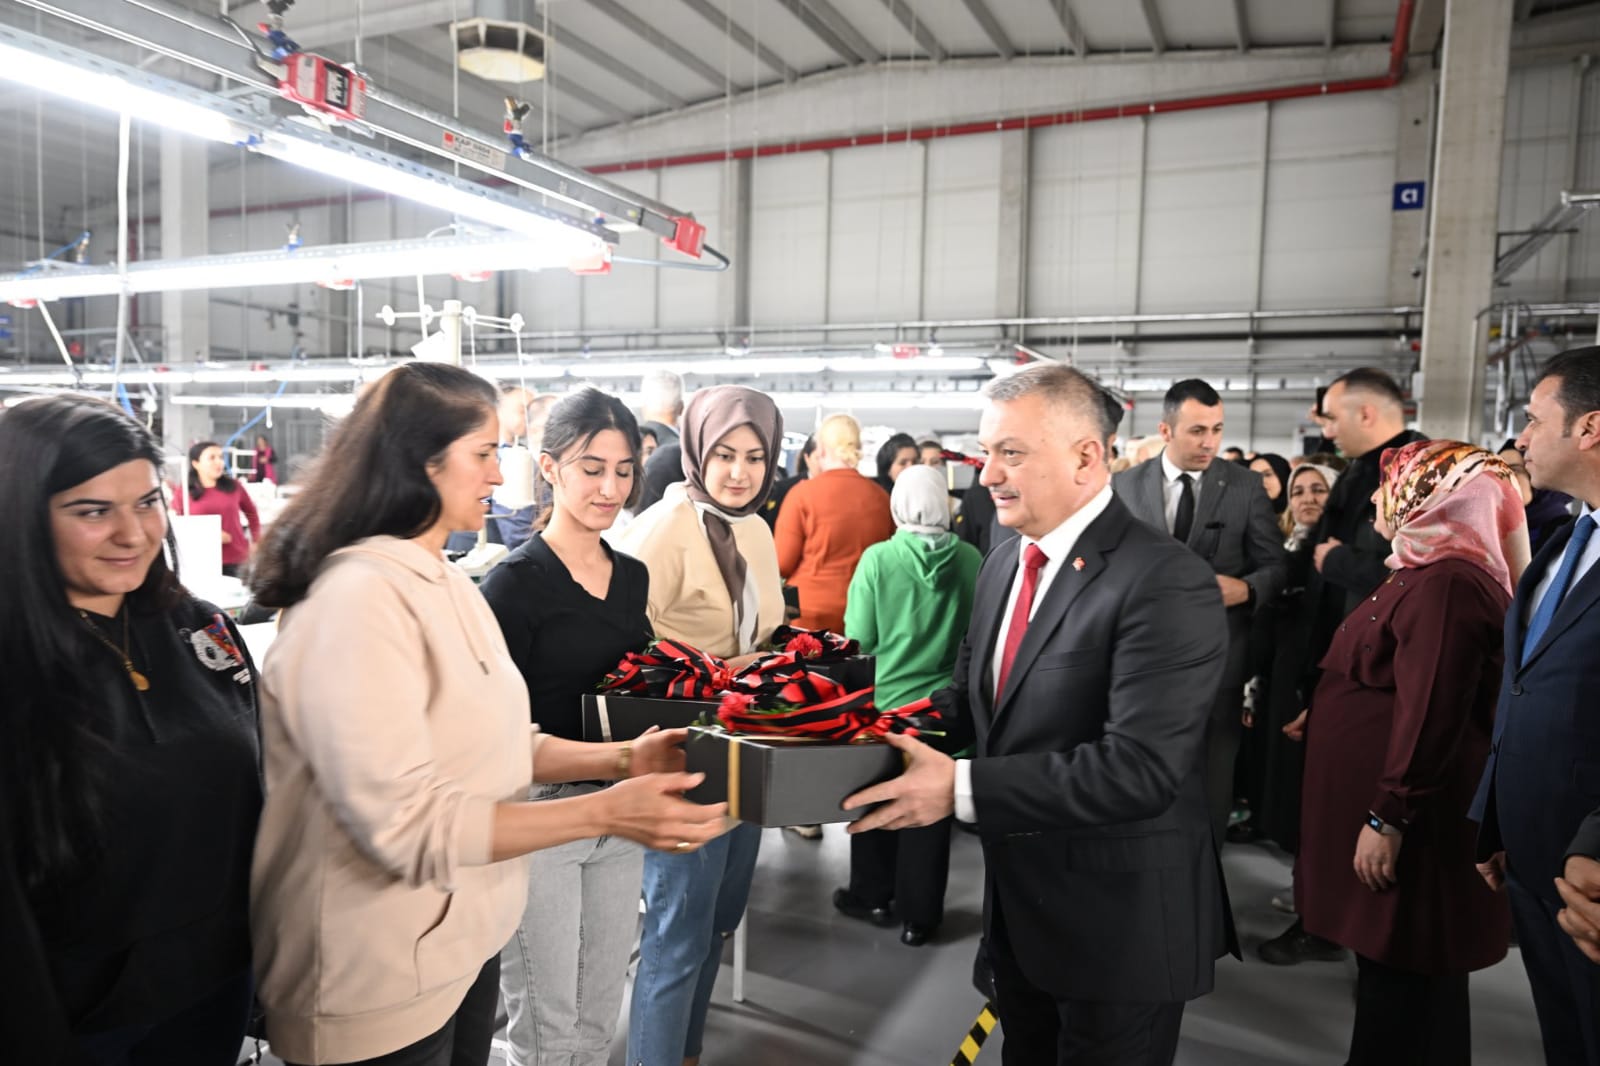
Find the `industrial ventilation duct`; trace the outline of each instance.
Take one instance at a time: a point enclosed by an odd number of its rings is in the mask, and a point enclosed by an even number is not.
[[[523,18],[523,4],[515,0],[479,0],[474,6],[474,16],[451,24],[461,69],[477,76],[500,83],[515,84],[538,80],[544,76],[547,39]]]

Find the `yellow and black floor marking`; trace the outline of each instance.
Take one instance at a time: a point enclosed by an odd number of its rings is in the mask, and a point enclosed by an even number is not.
[[[986,1002],[966,1037],[963,1040],[952,1061],[950,1066],[972,1066],[978,1056],[982,1046],[997,1024],[997,1017],[992,1002]]]

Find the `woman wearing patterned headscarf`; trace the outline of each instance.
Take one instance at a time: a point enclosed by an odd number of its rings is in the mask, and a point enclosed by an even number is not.
[[[1515,583],[1530,558],[1522,503],[1510,470],[1496,455],[1464,443],[1423,440],[1383,454],[1383,478],[1373,496],[1378,534],[1392,541],[1389,579],[1344,620],[1325,658],[1308,720],[1301,844],[1296,873],[1296,902],[1306,931],[1354,950],[1358,961],[1357,1005],[1349,1064],[1401,1062],[1420,1065],[1470,1062],[1468,974],[1504,958],[1509,935],[1505,898],[1491,893],[1473,867],[1475,827],[1465,816],[1487,756],[1502,665],[1502,625]]]
[[[668,487],[663,498],[633,521],[620,537],[620,548],[645,563],[650,575],[647,612],[656,637],[676,639],[742,666],[784,620],[782,586],[772,532],[759,515],[772,486],[782,438],[782,417],[770,397],[746,387],[726,385],[696,391],[683,415],[681,442],[685,482]],[[735,930],[745,909],[760,842],[760,827],[742,823],[714,841],[688,854],[651,853],[645,859],[643,882],[646,910],[630,1013],[627,1062],[647,1066],[677,1066],[698,1061],[708,1004],[720,963],[723,936]]]

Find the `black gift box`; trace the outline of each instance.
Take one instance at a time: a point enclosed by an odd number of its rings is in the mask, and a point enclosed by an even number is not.
[[[853,656],[829,661],[801,660],[800,664],[810,672],[827,677],[841,685],[850,693],[875,686],[875,656]]]
[[[713,700],[660,699],[610,693],[584,695],[582,704],[583,739],[592,742],[607,742],[636,739],[652,726],[659,726],[663,729],[687,726],[703,720],[714,720],[719,701]]]
[[[856,743],[759,736],[738,736],[716,729],[690,727],[686,749],[686,770],[706,774],[704,782],[684,795],[697,803],[728,802],[731,817],[768,827],[856,821],[867,808],[841,809],[842,801],[854,792],[897,776],[905,769],[902,753],[884,742]]]

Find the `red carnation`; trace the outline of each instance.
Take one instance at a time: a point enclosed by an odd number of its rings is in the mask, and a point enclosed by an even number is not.
[[[800,659],[816,658],[822,655],[825,649],[823,643],[816,637],[808,633],[801,633],[790,640],[785,646],[785,651],[793,653]]]

